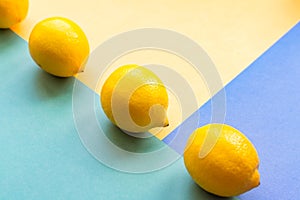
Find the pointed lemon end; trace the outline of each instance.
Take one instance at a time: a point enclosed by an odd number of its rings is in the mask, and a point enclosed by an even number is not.
[[[251,180],[251,188],[254,188],[260,185],[260,175],[258,169],[256,169],[253,174]]]
[[[164,122],[163,127],[168,127],[169,125],[169,121],[167,117],[166,118]]]

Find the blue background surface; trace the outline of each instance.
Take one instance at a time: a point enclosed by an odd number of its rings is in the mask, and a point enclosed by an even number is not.
[[[34,64],[29,55],[27,43],[9,30],[0,30],[0,72],[1,76],[0,97],[0,199],[193,199],[221,199],[205,192],[195,185],[185,170],[182,158],[166,168],[155,172],[144,174],[130,174],[118,172],[103,165],[96,160],[85,150],[77,134],[73,120],[72,105],[72,90],[75,78],[65,79],[55,78],[43,72]],[[235,127],[245,133],[257,148],[261,162],[260,166],[261,186],[237,198],[242,199],[297,199],[300,195],[300,159],[298,155],[300,151],[299,128],[300,116],[300,61],[300,23],[295,27],[252,64],[226,87],[227,104],[226,123]],[[187,123],[200,113],[201,119],[200,125],[209,123],[211,106],[209,102],[183,124]],[[184,142],[175,140],[177,151]],[[190,134],[192,130],[182,128],[183,134]],[[169,135],[163,142],[168,143],[173,135]]]
[[[300,193],[300,141],[299,136],[300,116],[300,24],[299,23],[235,79],[225,87],[226,95],[226,114],[225,123],[235,127],[244,133],[253,142],[257,149],[260,157],[260,166],[259,171],[261,175],[261,185],[256,189],[245,194],[240,197],[242,199],[299,199]],[[180,132],[175,134],[188,134],[193,131],[186,124],[196,121],[197,115],[201,118],[199,126],[209,123],[211,116],[211,101],[209,101],[186,121],[182,125]],[[185,142],[183,136],[179,137],[172,133],[163,140],[175,148],[178,152],[182,153],[184,148]]]

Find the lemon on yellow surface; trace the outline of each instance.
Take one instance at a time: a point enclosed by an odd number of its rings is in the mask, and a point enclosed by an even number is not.
[[[158,76],[148,69],[134,64],[133,64],[120,67],[113,72],[107,79],[104,84],[101,91],[101,104],[104,111],[108,118],[116,125],[122,129],[131,132],[144,132],[155,127],[159,127],[168,126],[168,120],[166,115],[166,111],[168,107],[168,97],[167,90]]]
[[[0,28],[9,28],[14,25],[22,21],[26,16],[28,12],[29,3],[28,0],[0,0]]]
[[[86,36],[80,27],[72,21],[68,19],[60,17],[54,17],[43,20],[35,25],[30,35],[29,42],[29,47],[30,53],[34,61],[43,69],[47,72],[53,75],[61,77],[70,77],[83,70],[83,68],[88,58],[89,54],[89,44]]]
[[[250,141],[241,132],[230,126],[221,124],[209,124],[198,129],[191,135],[187,144],[184,154],[184,163],[189,173],[195,182],[206,191],[216,195],[225,197],[236,196],[252,189],[260,184],[260,176],[258,171],[259,159],[256,149]],[[201,151],[206,148],[204,145],[209,145],[204,141],[210,137],[209,134],[216,136],[214,142],[215,142],[212,148],[207,155],[202,156]]]

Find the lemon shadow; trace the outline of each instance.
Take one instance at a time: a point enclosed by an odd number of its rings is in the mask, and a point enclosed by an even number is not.
[[[47,99],[57,97],[63,95],[72,95],[72,91],[75,79],[74,77],[64,78],[54,76],[47,73],[40,69],[36,69],[35,79],[35,83],[34,83],[37,96],[42,99]],[[36,67],[38,66],[33,66]]]
[[[0,27],[0,50],[1,52],[7,50],[9,48],[13,48],[14,44],[20,39],[19,36],[17,36],[14,32],[9,29],[1,29]]]
[[[189,193],[191,194],[190,196],[190,200],[197,200],[201,199],[210,200],[239,200],[239,198],[235,197],[223,197],[217,196],[208,192],[207,192],[204,190],[199,186],[195,183],[191,181],[190,185],[189,186]]]
[[[154,136],[153,137],[143,138],[139,138],[138,133],[136,133],[137,137],[132,136],[124,132],[108,120],[108,119],[104,113],[100,103],[97,102],[96,109],[95,111],[98,122],[105,135],[110,141],[112,143],[121,149],[125,151],[127,151],[135,153],[144,153],[153,152],[163,148],[167,148],[165,143],[164,143],[160,140]],[[98,99],[98,94],[97,97]]]
[[[109,140],[120,148],[127,151],[137,153],[146,153],[155,151],[165,147],[165,144],[161,141],[156,138],[157,137],[144,138],[140,138],[128,135],[122,131],[117,127],[115,125],[111,124],[112,125],[109,125],[107,130],[105,134]]]

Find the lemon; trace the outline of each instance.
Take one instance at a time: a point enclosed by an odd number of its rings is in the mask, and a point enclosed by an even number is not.
[[[219,124],[210,124],[197,129],[190,137],[184,153],[184,163],[189,173],[195,182],[206,191],[222,197],[236,196],[252,189],[260,184],[260,176],[258,171],[259,159],[256,149],[250,141],[241,132],[230,126]],[[203,156],[201,153],[206,147],[210,137],[216,139],[209,142],[213,142],[213,146],[210,150],[207,155]]]
[[[47,72],[53,75],[61,77],[70,77],[83,70],[85,64],[89,55],[89,44],[87,38],[81,28],[76,24],[70,20],[65,18],[59,17],[51,17],[53,18],[48,18],[36,24],[32,31],[30,35],[29,42],[29,47],[30,53],[34,61],[43,69]]]
[[[26,16],[28,12],[29,3],[28,0],[0,0],[0,28],[8,28],[22,21]]]
[[[107,116],[112,122],[123,130],[135,133],[148,131],[150,128],[168,126],[168,120],[166,115],[166,111],[168,106],[168,97],[167,90],[158,76],[146,68],[133,64],[130,65],[121,66],[117,69],[108,77],[103,86],[101,92],[101,104],[104,111]]]

